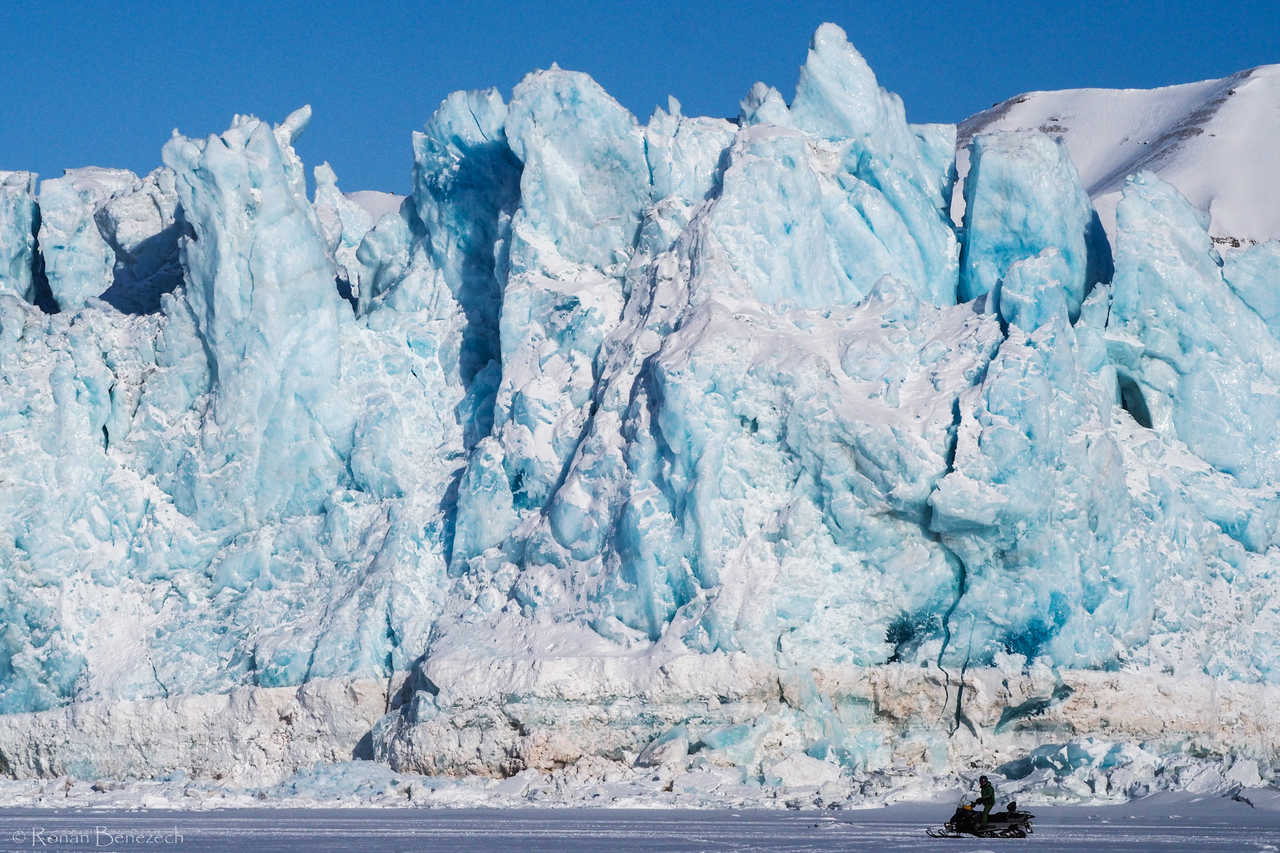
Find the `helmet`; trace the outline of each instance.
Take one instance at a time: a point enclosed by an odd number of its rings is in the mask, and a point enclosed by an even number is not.
[[[979,777],[979,781],[980,783],[984,783],[988,782],[988,778],[984,775],[983,775]]]

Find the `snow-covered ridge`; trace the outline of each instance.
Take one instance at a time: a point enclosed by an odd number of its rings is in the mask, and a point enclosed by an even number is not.
[[[1280,242],[1219,255],[1202,211],[1149,170],[1125,179],[1109,240],[1067,146],[1036,129],[977,134],[968,146],[962,227],[950,221],[956,128],[913,125],[837,26],[816,31],[790,102],[762,83],[747,92],[738,121],[684,116],[675,99],[642,124],[586,75],[557,68],[530,73],[507,98],[495,90],[453,93],[413,138],[413,186],[404,200],[347,197],[327,163],[316,167],[313,199],[294,143],[311,117],[305,107],[276,125],[243,115],[206,140],[174,135],[150,176],[87,168],[39,184],[27,173],[0,174],[0,682],[10,772],[54,772],[45,750],[106,756],[110,743],[153,744],[162,766],[184,764],[184,727],[205,728],[200,754],[235,764],[211,710],[248,696],[231,718],[285,746],[259,764],[341,759],[358,729],[363,749],[399,768],[488,775],[564,765],[568,785],[579,767],[711,766],[736,785],[858,787],[892,775],[941,779],[980,760],[1017,771],[1065,750],[1064,766],[1129,791],[1197,743],[1222,779],[1242,766],[1268,782],[1277,770],[1270,693],[1280,678],[1280,446]],[[298,751],[271,715],[298,685],[383,682],[412,673],[374,723],[375,694],[349,696],[316,716]],[[72,771],[144,775],[164,768],[127,763]],[[1197,697],[1186,707],[1159,699],[1177,684]],[[1217,733],[1229,704],[1241,737]]]
[[[1173,185],[1195,206],[1210,216],[1209,232],[1229,246],[1232,239],[1249,243],[1280,239],[1280,168],[1276,166],[1275,140],[1280,137],[1280,65],[1267,65],[1234,74],[1225,78],[1147,90],[1087,89],[1024,93],[964,120],[958,127],[958,167],[962,178],[968,166],[965,151],[970,138],[989,131],[1022,129],[1037,130],[1064,141],[1107,230],[1114,235],[1115,208],[1128,175],[1150,170]],[[963,212],[963,201],[957,197],[956,216]]]

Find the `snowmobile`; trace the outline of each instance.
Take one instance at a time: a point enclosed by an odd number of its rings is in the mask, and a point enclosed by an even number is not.
[[[982,812],[975,802],[967,802],[962,799],[954,814],[942,829],[929,829],[926,833],[932,838],[963,838],[967,836],[990,838],[1024,838],[1033,832],[1031,821],[1033,814],[1017,810],[1016,802],[1010,801],[1005,811],[992,811],[985,826],[981,824]]]

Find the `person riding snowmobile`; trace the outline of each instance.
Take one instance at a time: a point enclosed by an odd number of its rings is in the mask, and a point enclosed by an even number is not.
[[[983,806],[983,810],[980,822],[980,826],[985,826],[988,822],[989,815],[995,803],[995,792],[993,787],[986,776],[982,775],[979,779],[980,792],[978,803]]]
[[[1015,802],[1009,801],[1007,811],[993,812],[995,789],[986,778],[982,776],[980,797],[970,802],[963,796],[951,817],[942,828],[929,828],[926,834],[934,838],[961,838],[967,836],[990,838],[1025,838],[1033,832],[1031,821],[1035,816],[1028,812],[1020,811]],[[980,804],[986,807],[981,810],[977,809]]]

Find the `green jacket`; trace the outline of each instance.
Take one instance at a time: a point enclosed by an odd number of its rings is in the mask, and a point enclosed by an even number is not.
[[[995,799],[995,792],[993,786],[989,782],[982,784],[980,790],[980,795],[979,802],[985,805],[989,804],[994,807]]]

